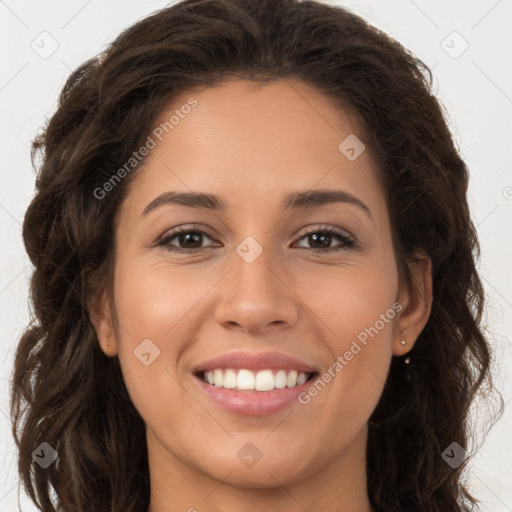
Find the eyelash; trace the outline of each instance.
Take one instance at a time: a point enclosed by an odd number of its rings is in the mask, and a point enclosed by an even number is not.
[[[355,246],[354,240],[342,230],[330,227],[331,228],[320,228],[303,233],[297,240],[299,241],[313,234],[319,234],[335,236],[341,240],[342,244],[339,248],[320,249],[302,247],[300,248],[309,252],[325,254],[349,249]],[[178,253],[191,253],[200,251],[209,248],[207,247],[202,247],[190,249],[185,249],[169,245],[171,240],[172,240],[181,234],[194,233],[203,235],[213,240],[213,239],[205,230],[188,227],[180,227],[158,240],[155,246],[162,246],[167,250]]]

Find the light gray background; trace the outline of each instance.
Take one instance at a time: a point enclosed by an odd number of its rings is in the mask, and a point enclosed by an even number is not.
[[[511,243],[512,175],[510,171],[512,138],[512,78],[510,56],[512,52],[512,0],[378,0],[353,2],[331,2],[349,7],[400,41],[428,64],[435,74],[436,91],[449,115],[452,132],[471,173],[469,196],[474,220],[479,232],[482,249],[480,267],[488,297],[486,322],[500,366],[496,381],[507,405],[503,416],[487,438],[480,453],[472,462],[468,476],[473,493],[481,499],[486,512],[512,511],[511,465],[512,445],[510,439],[512,386],[510,381],[512,308],[512,247]],[[33,194],[34,176],[30,163],[30,142],[37,130],[55,110],[58,94],[70,72],[85,60],[96,54],[124,28],[153,11],[165,6],[168,2],[155,0],[87,0],[47,1],[0,0],[0,148],[1,154],[0,177],[0,311],[3,353],[0,361],[0,512],[18,510],[18,481],[15,469],[15,446],[10,432],[8,387],[15,345],[29,318],[27,294],[31,265],[24,251],[20,233],[23,216]],[[27,512],[36,510],[21,490],[19,497],[21,509]]]

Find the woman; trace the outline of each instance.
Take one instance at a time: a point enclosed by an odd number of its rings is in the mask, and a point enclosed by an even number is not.
[[[430,91],[430,70],[398,43],[344,9],[309,1],[188,0],[157,12],[126,30],[106,51],[74,71],[64,88],[57,111],[33,147],[43,155],[35,196],[26,214],[23,232],[26,248],[35,267],[31,287],[36,322],[28,327],[18,344],[12,388],[12,412],[19,451],[19,472],[32,499],[46,511],[262,511],[467,511],[475,501],[460,479],[468,458],[468,408],[480,387],[490,388],[490,349],[479,325],[484,293],[474,264],[479,244],[466,201],[467,170],[452,141],[439,104]]]

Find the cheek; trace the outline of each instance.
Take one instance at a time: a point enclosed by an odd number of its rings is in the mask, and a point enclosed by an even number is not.
[[[186,317],[193,313],[194,308],[208,292],[215,281],[215,276],[205,274],[199,270],[173,268],[163,262],[147,262],[142,258],[137,262],[120,262],[116,276],[116,284],[114,292],[116,299],[116,308],[120,321],[124,322],[125,329],[121,334],[123,340],[130,338],[132,342],[140,341],[144,338],[151,338],[155,340],[173,340],[171,348],[179,349],[179,341],[184,338],[176,335],[187,326]]]
[[[389,335],[397,313],[393,309],[382,322],[381,318],[395,303],[398,293],[398,275],[394,260],[383,256],[359,261],[339,266],[311,268],[298,274],[296,293],[316,321],[323,327],[332,347],[339,345],[339,350],[343,349],[348,341],[354,339],[362,332],[378,323],[377,328],[384,335]]]
[[[318,270],[304,277],[301,286],[304,301],[319,320],[316,324],[322,331],[320,336],[333,361],[321,373],[321,380],[303,398],[303,404],[316,400],[316,396],[322,394],[321,401],[329,402],[329,414],[333,422],[333,429],[340,420],[346,425],[352,425],[355,431],[370,415],[378,401],[386,379],[392,355],[392,344],[395,337],[396,324],[401,305],[397,303],[398,275],[393,258],[376,257],[371,263],[333,270]]]
[[[115,283],[116,310],[119,321],[118,336],[119,358],[128,391],[135,405],[146,421],[165,402],[170,409],[180,401],[169,399],[180,396],[176,363],[194,335],[195,322],[186,321],[194,315],[194,308],[207,293],[213,283],[213,279],[210,275],[210,282],[201,275],[188,271],[187,273],[140,261],[135,265],[135,258],[131,261],[120,259],[116,270]]]

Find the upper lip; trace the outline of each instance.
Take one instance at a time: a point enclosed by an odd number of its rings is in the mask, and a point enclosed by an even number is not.
[[[312,373],[316,370],[304,362],[290,356],[276,352],[271,352],[253,353],[241,351],[236,351],[219,356],[208,360],[198,365],[193,373],[199,373],[219,368],[259,370],[278,368],[295,370],[299,372]]]

